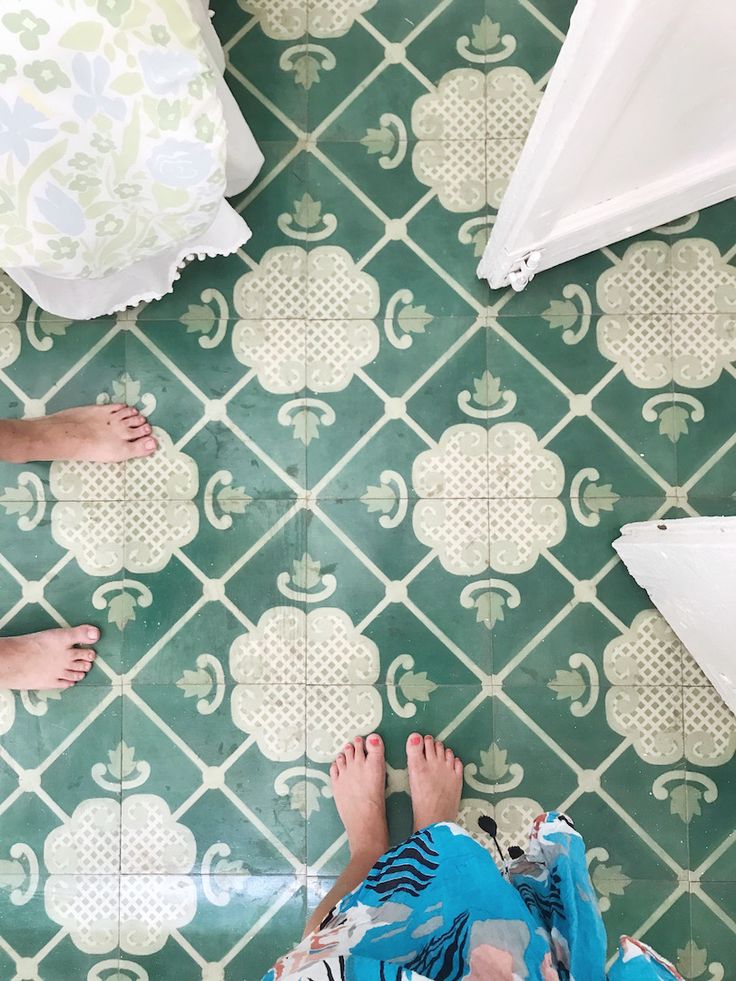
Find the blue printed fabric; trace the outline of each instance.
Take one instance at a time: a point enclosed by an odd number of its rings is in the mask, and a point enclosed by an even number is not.
[[[539,981],[655,981],[681,979],[676,969],[643,943],[623,936],[614,966],[606,973],[606,935],[588,872],[583,840],[567,816],[551,811],[535,820],[525,853],[509,863],[502,874],[487,851],[456,824],[437,824],[418,832],[379,859],[365,880],[334,908],[321,926],[275,964],[262,981]]]

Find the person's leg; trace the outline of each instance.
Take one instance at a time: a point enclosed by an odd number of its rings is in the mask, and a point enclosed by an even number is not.
[[[335,905],[357,886],[366,876],[378,858],[387,850],[389,845],[385,805],[385,786],[386,772],[383,742],[375,732],[366,738],[356,737],[337,757],[330,770],[333,793],[339,815],[347,832],[350,860],[334,886],[321,902],[308,921],[305,931],[305,936],[318,927]]]
[[[17,637],[0,637],[0,689],[26,690],[30,689],[39,690],[67,688],[84,678],[97,655],[88,645],[95,642],[100,636],[99,629],[90,624],[67,629],[52,629]]]
[[[308,921],[305,936],[318,927],[333,907],[366,878],[376,862],[388,849],[388,836],[385,811],[385,764],[382,741],[373,733],[367,740],[367,753],[359,737],[339,755],[330,772],[337,808],[347,832],[351,858],[348,865]],[[415,832],[438,822],[452,822],[457,819],[462,786],[463,765],[451,750],[429,736],[423,737],[414,732],[406,744]]]
[[[116,403],[108,405],[92,405],[68,409],[38,419],[0,420],[0,460],[20,464],[41,461],[67,461],[120,462],[131,458],[148,456],[155,451],[157,444],[147,419],[136,408]]]

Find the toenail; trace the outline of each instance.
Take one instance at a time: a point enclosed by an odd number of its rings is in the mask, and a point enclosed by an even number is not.
[[[380,739],[376,736],[374,736],[369,739],[369,743],[374,746],[376,746],[380,744]]]
[[[88,631],[88,637],[90,640],[94,640],[98,638],[99,634],[99,631],[95,629],[91,629],[89,630]]]
[[[154,439],[150,439],[146,441],[145,446],[146,449],[155,449],[156,445],[156,443]]]
[[[419,745],[422,741],[422,737],[418,735],[413,735],[415,736],[412,736],[410,741],[412,745]]]

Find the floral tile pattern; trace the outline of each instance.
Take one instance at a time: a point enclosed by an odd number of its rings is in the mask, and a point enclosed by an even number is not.
[[[84,402],[125,398],[149,414],[163,447],[153,459],[116,467],[67,464],[0,467],[0,628],[5,635],[62,623],[97,621],[103,630],[97,665],[85,683],[62,694],[0,692],[0,973],[1,977],[143,981],[172,976],[205,981],[255,981],[291,942],[345,860],[345,843],[330,796],[328,762],[348,736],[378,728],[387,742],[389,815],[397,840],[411,826],[403,741],[414,728],[445,737],[467,763],[461,819],[474,834],[481,813],[494,813],[506,845],[520,841],[529,822],[543,808],[567,808],[587,838],[591,873],[612,941],[623,930],[645,936],[694,981],[726,978],[736,952],[736,861],[732,814],[736,725],[701,673],[620,565],[610,544],[628,520],[735,512],[736,273],[731,201],[540,274],[524,293],[490,292],[473,273],[566,30],[573,0],[223,0],[214,4],[231,86],[264,150],[266,164],[255,185],[236,202],[255,232],[241,254],[188,266],[171,296],[115,318],[75,324],[35,309],[0,273],[0,414],[33,415]]]

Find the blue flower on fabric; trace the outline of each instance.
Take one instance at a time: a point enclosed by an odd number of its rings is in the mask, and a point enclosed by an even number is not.
[[[55,185],[47,184],[44,196],[37,195],[35,199],[36,205],[43,216],[60,231],[67,234],[76,236],[81,234],[85,227],[84,213],[75,200]]]
[[[200,183],[209,173],[213,165],[212,154],[209,148],[197,142],[168,139],[156,147],[147,162],[147,168],[154,179],[169,187],[183,188]]]
[[[47,118],[31,105],[18,97],[13,107],[0,97],[0,155],[12,152],[21,164],[28,164],[30,157],[29,142],[46,142],[56,136],[56,130],[38,127],[39,122],[48,122]]]
[[[126,117],[125,101],[119,96],[110,97],[105,95],[111,72],[110,66],[106,60],[98,55],[91,58],[78,52],[72,60],[72,69],[75,80],[84,94],[75,95],[73,102],[75,113],[85,120],[99,112],[121,121]]]
[[[139,60],[146,84],[153,93],[163,95],[178,90],[181,84],[197,74],[200,69],[194,56],[188,52],[167,51],[163,52],[159,49],[139,52]]]

